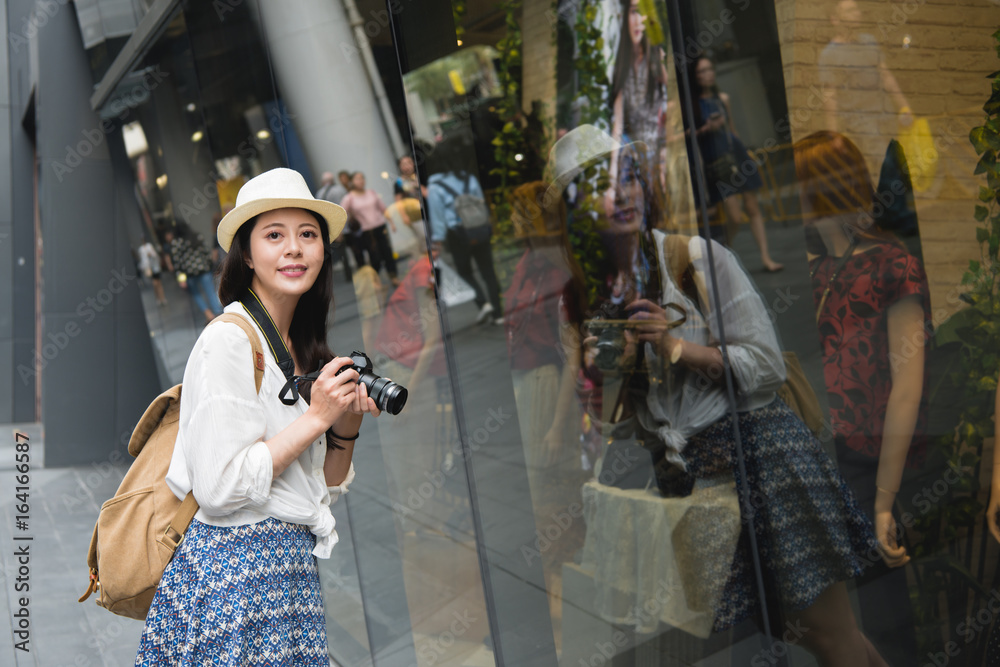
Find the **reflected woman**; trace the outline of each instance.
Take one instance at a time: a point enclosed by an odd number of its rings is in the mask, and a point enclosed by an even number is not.
[[[622,24],[611,89],[612,111],[612,136],[617,141],[643,142],[650,152],[649,166],[654,166],[654,157],[658,158],[665,143],[666,86],[667,76],[662,48],[650,44],[645,25],[646,19],[639,9],[639,0],[621,0]],[[609,173],[613,182],[618,168],[617,155],[612,155]]]
[[[782,264],[775,262],[770,256],[763,216],[756,193],[763,185],[756,162],[751,159],[746,148],[735,132],[730,97],[717,88],[714,65],[706,56],[692,60],[690,76],[694,98],[694,125],[700,151],[703,159],[710,207],[722,203],[730,224],[734,225],[741,221],[745,209],[752,233],[760,252],[761,261],[766,272],[776,272],[784,268]]]
[[[858,593],[866,630],[895,664],[917,664],[913,619],[903,567],[910,559],[899,542],[892,510],[903,479],[904,467],[917,467],[926,451],[923,440],[924,343],[930,324],[928,285],[922,264],[889,234],[879,231],[873,224],[873,190],[865,159],[856,145],[839,133],[819,131],[796,143],[794,148],[810,262],[810,271],[839,467],[867,513],[873,515],[879,547],[886,559],[867,571]]]
[[[620,151],[613,209],[573,217],[566,248],[573,265],[590,267],[573,274],[599,277],[580,286],[585,321],[580,323],[583,363],[588,372],[625,386],[614,406],[602,406],[604,433],[614,438],[638,437],[648,447],[658,443],[677,475],[702,480],[730,475],[756,499],[753,525],[763,568],[792,618],[810,629],[801,641],[826,666],[887,665],[855,624],[844,581],[858,575],[874,541],[870,524],[812,432],[774,393],[785,380],[784,361],[763,301],[733,254],[716,242],[666,235],[650,227],[651,191],[638,164],[644,151],[621,145],[592,126],[581,126],[560,140],[553,149],[556,194],[582,172],[586,182],[609,154]],[[725,583],[715,610],[715,631],[724,630],[762,610],[755,587],[747,521],[743,527],[732,563],[716,573]],[[617,310],[618,299],[626,316],[621,354],[607,353],[589,321]],[[725,343],[736,391],[737,422],[743,444],[746,478],[741,480],[720,347]],[[599,245],[569,238],[593,220]],[[711,526],[704,526],[705,539],[712,540]],[[595,252],[605,258],[595,264],[590,256]]]

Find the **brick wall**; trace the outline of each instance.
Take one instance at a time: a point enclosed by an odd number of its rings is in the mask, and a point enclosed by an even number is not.
[[[971,258],[978,258],[973,212],[980,178],[972,176],[977,158],[968,141],[969,130],[983,121],[982,105],[991,91],[985,75],[1000,67],[990,34],[1000,25],[1000,4],[994,0],[912,0],[905,2],[856,2],[862,21],[851,30],[872,35],[914,116],[927,120],[939,159],[926,161],[926,183],[916,196],[925,264],[928,273],[935,316],[956,310],[959,281]],[[775,0],[793,141],[829,126],[823,110],[820,57],[836,30],[830,19],[838,3],[830,0]],[[876,178],[887,140],[899,134],[898,100],[888,91],[874,64],[859,56],[854,72],[848,67],[838,67],[833,75],[838,89],[839,122],[865,154]]]

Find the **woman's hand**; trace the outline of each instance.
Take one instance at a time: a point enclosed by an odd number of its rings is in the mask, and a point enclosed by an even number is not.
[[[358,383],[359,374],[349,367],[353,362],[349,357],[336,357],[324,366],[318,378],[312,383],[309,410],[329,428],[347,414],[362,414],[367,411],[378,417],[379,412],[373,400],[367,395],[365,386]]]
[[[900,567],[909,562],[910,558],[907,554],[905,547],[899,545],[896,538],[897,534],[897,526],[891,511],[876,511],[875,516],[875,530],[878,543],[878,548],[886,564],[892,568]]]
[[[374,400],[367,395],[367,388],[365,384],[358,382],[356,385],[356,393],[352,404],[348,411],[352,414],[361,415],[368,413],[377,418],[381,413]]]
[[[661,359],[677,362],[673,355],[680,350],[679,345],[680,341],[669,333],[669,324],[667,317],[666,310],[647,299],[639,299],[627,305],[627,310],[631,311],[628,320],[635,323],[634,331],[639,341],[652,343]]]

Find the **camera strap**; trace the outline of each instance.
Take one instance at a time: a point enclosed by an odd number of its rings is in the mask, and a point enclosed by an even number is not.
[[[258,326],[264,335],[267,343],[279,367],[287,380],[279,394],[278,399],[285,405],[294,405],[299,399],[298,383],[315,380],[319,375],[319,370],[303,376],[294,375],[294,362],[288,349],[280,335],[272,319],[259,298],[252,289],[247,289],[247,295],[239,301],[250,317]]]

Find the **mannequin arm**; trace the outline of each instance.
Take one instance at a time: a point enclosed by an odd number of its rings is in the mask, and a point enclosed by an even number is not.
[[[565,362],[562,369],[561,374],[555,412],[551,426],[544,439],[548,452],[548,464],[553,463],[557,458],[558,451],[564,441],[564,434],[575,427],[567,422],[571,414],[572,403],[575,399],[575,393],[576,383],[580,367],[580,345],[579,334],[573,326],[565,323],[560,325],[560,341],[564,351]]]
[[[1000,387],[998,387],[995,400],[995,412],[994,417],[995,423],[994,454],[992,480],[990,500],[987,512],[987,522],[990,532],[995,539],[1000,543],[1000,526],[998,522],[997,514],[1000,509],[1000,457],[997,450],[997,442],[1000,438],[1000,420],[998,416],[1000,412]]]
[[[923,310],[918,297],[912,296],[903,299],[890,307],[888,314],[888,335],[890,347],[892,386],[887,405],[876,482],[875,512],[877,537],[887,554],[887,564],[901,566],[907,559],[903,547],[895,547],[895,536],[887,534],[896,530],[891,514],[894,501],[899,489],[905,463],[915,429],[923,386],[924,360],[924,345]]]

